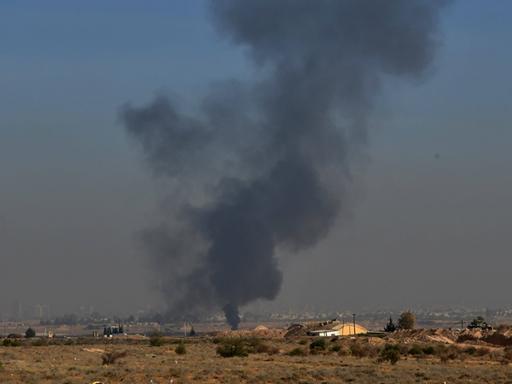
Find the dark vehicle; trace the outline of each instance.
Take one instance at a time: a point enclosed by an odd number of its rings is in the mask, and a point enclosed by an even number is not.
[[[492,330],[492,326],[489,325],[482,316],[478,316],[466,327],[469,329],[477,329],[488,330]]]

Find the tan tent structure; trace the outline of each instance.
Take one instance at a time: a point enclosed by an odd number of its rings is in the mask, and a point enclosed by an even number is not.
[[[362,326],[357,324],[350,323],[346,323],[344,324],[340,324],[333,327],[332,329],[337,331],[339,332],[339,336],[348,336],[356,334],[364,334],[368,333],[368,330]]]

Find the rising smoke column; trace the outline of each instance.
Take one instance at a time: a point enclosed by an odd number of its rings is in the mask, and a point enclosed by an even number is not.
[[[215,24],[221,34],[244,48],[259,71],[260,78],[251,85],[231,80],[213,86],[193,114],[182,113],[174,102],[161,95],[145,107],[125,106],[120,114],[129,134],[141,144],[147,161],[156,174],[166,180],[169,194],[164,205],[167,217],[162,224],[145,232],[143,237],[160,277],[160,287],[169,300],[170,313],[189,316],[222,307],[229,325],[236,329],[240,320],[238,307],[260,298],[273,299],[279,292],[282,276],[275,253],[277,249],[293,252],[313,246],[326,236],[338,216],[345,208],[345,197],[351,181],[350,166],[364,145],[366,136],[366,120],[383,77],[393,75],[412,79],[422,76],[429,67],[438,44],[437,28],[439,13],[446,2],[433,0],[211,0],[211,13]]]

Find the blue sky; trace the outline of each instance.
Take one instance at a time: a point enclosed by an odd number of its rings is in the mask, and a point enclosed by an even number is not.
[[[151,277],[133,235],[144,226],[158,209],[159,187],[144,170],[139,154],[127,138],[117,117],[117,111],[124,102],[145,103],[157,92],[175,95],[187,109],[212,82],[230,78],[250,79],[256,75],[243,50],[218,37],[208,19],[207,1],[3,1],[0,6],[0,255],[0,270],[17,269],[32,265],[27,277],[32,283],[19,287],[15,277],[7,277],[0,282],[0,308],[12,300],[11,289],[15,289],[23,302],[51,302],[54,307],[72,308],[75,301],[106,307],[101,291],[109,290],[123,297],[114,310],[142,307],[151,293]],[[453,3],[443,16],[443,43],[431,74],[418,84],[387,82],[372,119],[368,164],[361,168],[361,195],[353,212],[354,220],[319,248],[317,258],[333,261],[332,249],[342,247],[349,264],[355,267],[376,261],[367,255],[382,249],[401,263],[407,258],[395,255],[398,248],[409,254],[426,238],[402,237],[408,228],[429,229],[430,245],[447,265],[446,275],[440,273],[440,287],[450,287],[450,277],[461,269],[470,280],[482,277],[480,269],[464,262],[465,256],[478,263],[478,254],[484,253],[498,267],[497,276],[482,276],[493,290],[512,287],[495,282],[507,277],[500,271],[510,267],[505,255],[510,246],[508,230],[512,216],[509,199],[512,190],[511,165],[512,53],[510,49],[512,2],[505,0],[460,0]],[[290,267],[291,276],[278,303],[293,303],[308,263],[300,261]],[[455,304],[485,305],[487,295],[475,292],[474,300],[465,301],[462,287],[445,300]],[[108,271],[100,270],[104,261],[127,265],[114,282]],[[385,226],[390,211],[408,212],[392,228]],[[440,302],[425,289],[415,293],[423,303]],[[390,305],[409,303],[415,298],[406,295]],[[506,305],[508,299],[500,296],[488,305]],[[375,239],[373,247],[364,244],[369,235]],[[442,255],[445,249],[458,256],[453,259]],[[418,264],[430,256],[420,250]],[[96,275],[95,289],[90,287],[89,276]],[[376,285],[394,284],[377,278]],[[351,283],[349,275],[339,288]],[[462,228],[447,235],[457,224]],[[315,291],[309,299],[318,302]],[[62,284],[70,287],[62,294]]]

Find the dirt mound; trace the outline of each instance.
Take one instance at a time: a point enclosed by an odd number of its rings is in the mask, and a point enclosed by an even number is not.
[[[456,341],[460,343],[467,342],[471,342],[480,343],[484,342],[490,344],[500,346],[507,346],[512,345],[512,328],[508,326],[501,326],[494,330],[468,329],[463,330],[459,335]]]
[[[289,327],[288,327],[284,336],[285,337],[294,337],[305,336],[307,335],[308,327],[302,324],[293,324]]]
[[[405,344],[419,342],[435,342],[447,344],[452,344],[456,342],[458,335],[457,331],[446,329],[417,329],[413,330],[400,330],[392,333],[385,338],[395,340]]]
[[[459,333],[457,340],[458,343],[462,343],[470,341],[477,341],[481,339],[483,335],[482,334],[482,330],[478,329],[465,329]]]
[[[264,326],[260,325],[253,329],[245,329],[237,330],[225,331],[218,333],[218,336],[227,337],[252,337],[275,338],[281,338],[285,336],[286,330],[279,328],[268,328]]]
[[[497,333],[507,337],[512,337],[512,326],[508,325],[500,325],[497,329]]]
[[[386,339],[408,344],[418,342],[434,342],[448,344],[460,343],[481,344],[485,343],[500,346],[508,346],[512,345],[512,329],[509,327],[501,327],[497,330],[467,329],[462,330],[438,329],[426,329],[404,330],[397,331],[386,336]]]
[[[512,337],[506,336],[505,334],[501,334],[501,333],[496,332],[488,335],[484,337],[483,336],[481,340],[487,343],[500,346],[508,346],[512,345]]]

